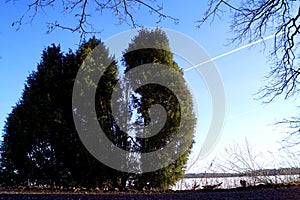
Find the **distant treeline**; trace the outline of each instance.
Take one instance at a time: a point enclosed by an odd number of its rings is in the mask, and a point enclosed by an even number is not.
[[[251,171],[240,173],[189,173],[184,176],[184,178],[207,178],[226,177],[234,177],[253,176],[266,176],[285,175],[292,175],[299,174],[300,176],[300,168],[281,168],[279,169],[264,169]]]

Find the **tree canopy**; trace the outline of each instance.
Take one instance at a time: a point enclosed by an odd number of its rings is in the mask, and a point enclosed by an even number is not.
[[[135,82],[142,82],[145,80],[151,82],[149,79],[161,79],[168,80],[166,85],[151,83],[138,88],[132,96],[131,106],[137,110],[137,112],[134,118],[136,124],[150,125],[153,122],[155,127],[160,127],[163,120],[161,116],[157,119],[151,112],[151,106],[158,104],[163,106],[167,114],[165,123],[159,133],[150,137],[142,137],[138,135],[147,135],[150,130],[143,127],[137,127],[133,132],[135,135],[135,140],[137,144],[134,148],[140,154],[156,151],[163,148],[174,140],[178,143],[170,150],[160,154],[161,159],[166,159],[176,152],[180,153],[180,149],[184,149],[180,156],[167,166],[152,172],[144,173],[138,177],[139,183],[139,187],[161,188],[166,189],[177,181],[183,177],[184,168],[191,150],[193,142],[193,137],[196,119],[193,110],[193,105],[190,92],[183,78],[183,73],[177,64],[173,59],[173,55],[170,49],[168,40],[165,33],[158,29],[152,31],[142,30],[138,34],[129,45],[124,54],[124,60],[126,68],[125,71],[129,71],[138,67],[142,64],[145,68],[150,65],[150,70],[143,72],[141,76],[134,77],[134,80],[128,80],[130,89]],[[141,170],[152,165],[157,165],[157,162],[139,161]],[[176,77],[170,70],[176,71],[180,77]],[[163,70],[162,65],[167,66],[169,70]],[[172,86],[176,86],[176,91],[171,90]]]
[[[92,156],[89,153],[81,143],[74,125],[72,113],[72,91],[77,72],[82,62],[94,47],[98,45],[103,45],[103,58],[110,59],[108,51],[105,49],[104,44],[94,38],[82,45],[76,53],[70,52],[64,55],[61,51],[59,46],[53,45],[44,50],[41,61],[37,68],[37,72],[32,72],[28,78],[21,98],[6,121],[1,149],[1,167],[4,184],[23,184],[29,180],[37,184],[83,185],[86,186],[96,185],[105,181],[105,174],[111,174],[110,179],[114,178],[113,176],[118,174],[108,167],[99,162]],[[104,78],[109,80],[99,82],[99,88],[106,87],[116,81],[117,71],[113,64],[107,72]],[[103,99],[106,91],[99,89],[99,93],[102,98],[99,98],[97,102],[100,103]],[[105,113],[99,116],[102,117],[109,114]],[[105,124],[110,124],[110,121],[106,121]]]
[[[167,189],[183,176],[185,165],[192,147],[195,119],[191,95],[183,78],[183,73],[173,59],[166,35],[161,30],[157,29],[155,31],[143,30],[135,37],[123,56],[123,61],[118,64],[110,54],[104,43],[94,38],[82,44],[76,52],[61,53],[60,46],[52,45],[44,50],[36,71],[32,72],[27,79],[22,96],[7,118],[3,135],[3,142],[1,146],[1,184],[6,185],[43,184],[52,185],[120,188],[130,187],[138,189]],[[79,107],[72,107],[73,89],[74,84],[86,84],[91,88],[96,88],[95,99],[82,102],[82,108],[95,107],[97,121],[112,144],[129,152],[126,158],[127,164],[136,163],[141,170],[141,174],[135,174],[114,169],[102,163],[93,156],[90,151],[82,142],[73,118],[78,118],[83,127],[82,131],[88,138],[88,132],[95,131],[90,125],[91,119],[81,111]],[[119,81],[123,94],[132,90],[133,83],[143,80],[139,78],[130,80],[119,76],[124,68],[126,73],[140,65],[140,63],[149,64],[157,71],[164,65],[166,69],[171,68],[179,74],[177,78],[170,73],[145,74],[146,79],[162,77],[169,80],[168,85],[164,87],[158,84],[147,84],[140,87],[127,99],[122,95],[118,96],[117,110],[127,116],[127,130],[120,127],[112,111],[112,94]],[[162,166],[155,170],[146,173],[142,170],[149,165],[154,166],[158,163],[146,162],[140,158],[143,153],[152,152],[163,149],[168,144],[173,141],[172,151],[165,153],[157,153],[161,159],[169,159],[171,153],[178,152],[179,156],[166,166]],[[157,114],[150,109],[153,104],[159,104],[164,108],[167,115],[166,121],[159,133],[151,137],[141,137],[145,132],[145,128],[150,122],[157,126],[161,126],[161,120]],[[104,67],[104,73],[97,82],[89,76],[91,71],[97,76]],[[85,75],[83,80],[77,79],[77,72],[81,67]],[[158,44],[152,48],[143,48],[145,43],[153,43]],[[89,53],[97,49],[97,57],[89,57]],[[177,93],[168,89],[170,85],[176,85]],[[131,121],[143,128],[132,128]],[[85,96],[87,91],[83,90],[77,95]],[[91,65],[84,65],[88,60]],[[111,156],[103,154],[104,158]],[[98,141],[97,145],[101,145],[101,141]],[[141,65],[142,69],[147,66]]]

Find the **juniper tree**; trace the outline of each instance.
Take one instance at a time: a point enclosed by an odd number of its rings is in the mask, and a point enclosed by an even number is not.
[[[130,72],[140,65],[142,71],[149,63],[153,69],[162,72],[158,74],[147,71],[142,73],[143,78],[139,77],[129,80],[129,89],[136,83],[141,81],[155,78],[167,80],[169,85],[164,85],[152,83],[146,84],[136,89],[131,97],[131,107],[136,109],[136,114],[132,116],[135,123],[141,125],[134,130],[135,136],[135,142],[132,149],[140,155],[144,153],[153,152],[162,149],[173,141],[178,139],[177,144],[172,150],[174,154],[180,148],[184,148],[184,152],[176,159],[166,166],[162,166],[162,168],[155,171],[144,173],[138,176],[137,184],[140,190],[144,188],[163,189],[167,189],[183,176],[185,165],[192,147],[193,136],[195,125],[195,116],[193,110],[193,105],[190,92],[187,87],[186,83],[183,78],[183,73],[177,64],[173,59],[173,55],[170,49],[168,39],[164,32],[159,29],[151,30],[142,29],[139,33],[131,42],[125,52],[123,59],[126,67],[125,71]],[[164,107],[167,116],[165,124],[161,125],[161,119],[155,118],[155,113],[150,109],[154,104],[159,104]],[[142,128],[152,123],[152,126],[163,126],[160,132],[150,137],[141,137],[141,135],[149,134],[146,129]],[[138,155],[136,158],[140,164],[141,171],[142,173],[144,168],[150,168],[146,165],[157,165],[157,163],[145,162],[144,164]],[[171,151],[160,154],[162,160],[170,158]],[[181,78],[174,78],[172,73],[167,72],[171,69],[177,72]],[[176,86],[178,92],[172,90],[168,87]],[[163,66],[167,66],[168,70],[161,70]],[[180,95],[182,102],[179,101],[176,95]],[[179,131],[179,126],[182,129]]]

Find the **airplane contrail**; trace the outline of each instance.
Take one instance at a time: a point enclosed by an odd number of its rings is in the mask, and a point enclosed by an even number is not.
[[[196,68],[213,61],[218,59],[236,52],[241,50],[252,46],[261,42],[266,41],[275,37],[276,36],[276,34],[274,34],[269,36],[268,36],[255,41],[237,48],[235,49],[222,54],[198,64],[183,70],[184,72],[189,71]],[[187,168],[187,170],[191,169],[196,163],[199,159],[201,155],[200,156],[200,151],[196,159],[192,161],[192,162]],[[241,115],[247,114],[251,112],[252,112],[252,110],[250,111],[246,111],[245,113],[241,113]],[[277,35],[280,35],[284,33],[282,32],[278,34]]]
[[[208,63],[223,57],[231,54],[241,50],[247,48],[264,41],[274,38],[277,35],[275,34],[268,36],[264,38],[260,39],[245,45],[237,48],[228,52],[222,54],[210,59],[205,61],[201,63],[188,68],[183,70],[185,72],[193,69],[200,66]],[[279,35],[283,34],[283,32],[281,33],[279,33]]]

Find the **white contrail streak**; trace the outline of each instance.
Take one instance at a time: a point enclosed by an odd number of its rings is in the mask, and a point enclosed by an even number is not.
[[[245,45],[237,48],[228,52],[222,54],[210,59],[203,62],[199,64],[193,66],[186,69],[184,69],[184,72],[191,70],[195,68],[203,65],[218,59],[231,54],[241,50],[247,48],[264,41],[271,39],[275,37],[275,34],[268,36],[264,38],[258,40]],[[279,34],[280,36],[282,33]],[[278,33],[277,35],[278,37]]]

